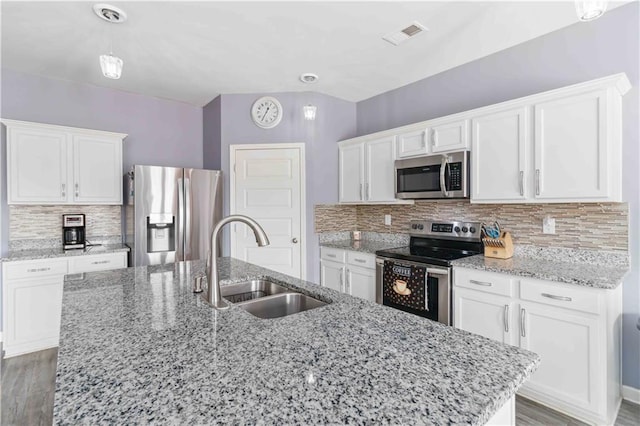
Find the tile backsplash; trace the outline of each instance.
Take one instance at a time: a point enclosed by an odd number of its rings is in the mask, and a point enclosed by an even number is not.
[[[504,229],[511,232],[516,244],[583,249],[616,250],[628,251],[628,203],[573,203],[551,204],[472,204],[468,201],[453,200],[433,202],[419,200],[413,205],[315,205],[315,232],[332,232],[358,230],[367,232],[398,233],[407,233],[408,225],[411,220],[459,220],[483,222],[498,221]],[[556,219],[556,234],[542,234],[542,219],[548,215]],[[388,226],[384,225],[384,214],[392,215],[392,225]]]
[[[86,240],[108,237],[121,236],[121,205],[94,205],[90,206],[76,205],[37,206],[27,205],[9,205],[9,248],[19,246],[21,241],[38,239],[59,241],[59,246],[62,242],[62,214],[86,214]]]

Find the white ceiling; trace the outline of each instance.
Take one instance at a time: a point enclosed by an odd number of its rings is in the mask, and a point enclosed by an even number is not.
[[[539,2],[271,2],[110,2],[128,13],[128,21],[122,24],[108,24],[93,13],[92,7],[95,2],[1,2],[2,66],[15,70],[128,91],[203,106],[219,94],[294,91],[315,91],[351,101],[359,101],[435,74],[577,22],[573,1]],[[108,53],[110,36],[113,40],[113,53],[125,61],[121,80],[109,80],[101,76],[98,55]],[[382,40],[383,35],[406,27],[416,20],[431,29],[396,47]],[[297,79],[304,72],[318,73],[320,81],[306,86]],[[609,5],[610,9],[627,1]]]

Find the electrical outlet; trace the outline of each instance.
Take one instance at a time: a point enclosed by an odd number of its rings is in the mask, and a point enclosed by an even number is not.
[[[391,225],[392,221],[391,216],[390,214],[385,214],[384,219],[384,224],[388,226]]]
[[[543,220],[543,233],[546,234],[555,234],[556,232],[556,223],[555,219],[550,216],[546,216]]]

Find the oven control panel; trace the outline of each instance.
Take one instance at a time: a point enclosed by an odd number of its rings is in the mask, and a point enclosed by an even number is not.
[[[481,238],[480,233],[481,224],[477,222],[461,222],[455,221],[451,222],[439,221],[411,221],[410,225],[409,234],[413,236],[444,238],[456,239],[475,240],[480,241]]]

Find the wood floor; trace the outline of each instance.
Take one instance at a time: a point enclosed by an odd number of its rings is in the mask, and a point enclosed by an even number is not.
[[[2,361],[1,367],[2,373],[0,389],[1,399],[0,412],[0,426],[24,426],[51,425],[53,409],[57,355],[57,349],[50,349],[22,356],[10,358]],[[549,425],[558,426],[562,425],[571,426],[585,425],[579,421],[524,398],[516,397],[516,422],[517,426]],[[640,426],[640,406],[623,400],[622,406],[615,424],[617,426]]]

